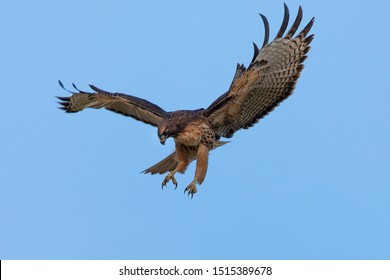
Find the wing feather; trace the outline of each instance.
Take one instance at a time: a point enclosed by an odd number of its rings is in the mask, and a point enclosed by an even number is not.
[[[281,38],[283,35],[288,25],[289,19],[289,11],[288,7],[284,2],[284,16],[281,27],[280,28],[275,38],[276,39]]]
[[[285,37],[287,39],[291,39],[293,35],[294,35],[300,24],[302,20],[303,14],[302,8],[303,7],[299,6],[298,13],[296,18],[290,29],[287,33]]]
[[[268,44],[269,29],[267,20],[265,16],[261,15],[266,30],[265,35],[264,44],[259,52],[255,47],[255,55],[251,63],[247,69],[242,66],[238,76],[237,71],[228,92],[222,95],[205,110],[204,115],[208,117],[211,124],[218,136],[227,137],[232,137],[237,130],[251,127],[288,97],[292,94],[297,81],[304,66],[303,63],[310,48],[309,44],[313,40],[314,35],[307,36],[314,22],[314,17],[309,22],[297,36],[293,37],[301,22],[303,14],[301,6],[299,8],[297,16],[289,31],[283,36],[288,25],[289,15],[289,11],[286,5],[284,5],[284,16],[282,24],[274,40]]]
[[[66,89],[63,85],[61,81],[59,81],[60,86],[73,95],[69,97],[56,97],[63,101],[58,103],[63,106],[59,108],[69,113],[73,113],[78,112],[86,108],[93,108],[97,109],[102,108],[124,115],[157,127],[163,117],[167,112],[158,106],[144,99],[120,93],[111,93],[98,88],[97,86],[89,85],[94,92],[87,92],[79,90],[73,83],[73,86],[78,92],[73,92]]]
[[[260,14],[261,18],[262,18],[265,30],[265,33],[263,43],[261,49],[262,49],[268,44],[269,38],[269,24],[267,18],[262,14]]]

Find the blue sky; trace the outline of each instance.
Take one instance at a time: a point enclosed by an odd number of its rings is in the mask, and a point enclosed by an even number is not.
[[[231,143],[212,152],[206,180],[192,201],[182,192],[193,177],[194,165],[183,175],[176,176],[180,187],[161,190],[162,175],[144,175],[139,173],[173,151],[172,139],[163,147],[159,142],[154,128],[105,110],[87,110],[77,114],[65,114],[56,108],[55,95],[68,95],[57,85],[60,78],[67,86],[73,82],[85,90],[90,83],[107,90],[127,93],[151,100],[167,110],[194,109],[207,106],[228,88],[237,62],[248,64],[252,57],[252,40],[261,45],[264,31],[258,12],[265,14],[270,22],[271,36],[275,36],[283,16],[283,1],[75,1],[5,1],[0,4],[1,108],[0,167],[0,259],[390,259],[390,147],[390,113],[389,70],[388,1],[287,1],[293,19],[300,4],[303,8],[305,24],[313,15],[317,18],[312,32],[316,34],[305,68],[293,95],[253,128],[236,133]]]

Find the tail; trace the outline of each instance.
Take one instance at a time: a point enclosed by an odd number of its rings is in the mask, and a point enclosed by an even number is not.
[[[163,174],[172,171],[177,167],[178,163],[177,159],[176,152],[173,152],[173,153],[154,165],[141,172],[145,174],[149,173],[153,175],[158,173],[159,174]],[[230,142],[226,141],[217,141],[214,146],[213,149],[224,145]],[[195,159],[194,157],[191,161]]]
[[[153,175],[158,173],[159,174],[163,174],[170,171],[174,170],[177,167],[178,163],[176,156],[176,152],[174,152],[156,164],[152,166],[141,172],[145,174],[150,173]]]

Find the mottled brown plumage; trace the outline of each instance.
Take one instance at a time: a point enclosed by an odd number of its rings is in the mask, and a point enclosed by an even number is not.
[[[71,97],[58,97],[61,101],[62,109],[68,112],[77,112],[87,108],[104,108],[125,115],[154,126],[158,128],[158,137],[163,145],[168,137],[174,138],[176,151],[158,163],[143,171],[144,173],[161,174],[169,172],[162,183],[163,188],[170,180],[177,187],[177,182],[174,176],[177,172],[184,173],[189,164],[196,159],[196,169],[194,179],[185,190],[192,197],[197,191],[196,185],[203,182],[207,173],[209,151],[227,143],[228,142],[218,140],[222,137],[229,138],[233,136],[236,131],[251,127],[288,97],[292,94],[303,67],[303,63],[310,48],[309,45],[315,35],[307,35],[315,21],[313,17],[297,36],[293,37],[302,20],[302,8],[299,7],[298,14],[294,22],[285,35],[289,19],[289,10],[284,4],[284,18],[281,26],[274,40],[269,44],[269,25],[266,17],[261,15],[265,28],[265,37],[260,50],[254,42],[254,56],[247,69],[243,64],[238,64],[233,80],[228,91],[217,99],[206,109],[186,110],[167,112],[158,106],[144,99],[120,93],[111,93],[90,85],[93,92],[89,93],[79,90],[73,85],[77,92],[73,92]]]

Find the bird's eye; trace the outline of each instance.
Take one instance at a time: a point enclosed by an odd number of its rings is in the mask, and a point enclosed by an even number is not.
[[[167,136],[169,133],[169,129],[167,128],[163,133],[164,136]]]

